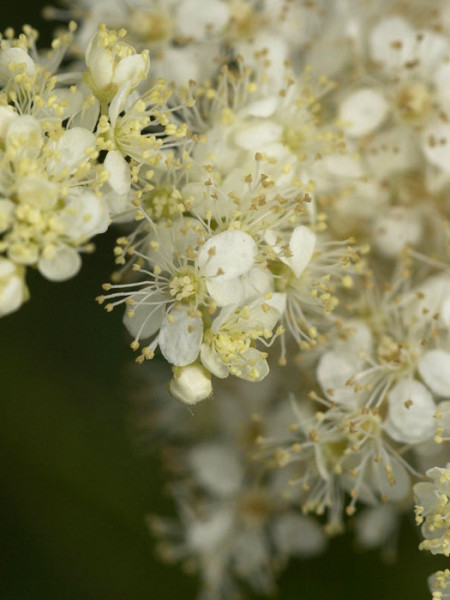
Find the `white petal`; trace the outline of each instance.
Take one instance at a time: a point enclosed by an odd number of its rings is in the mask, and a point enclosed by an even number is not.
[[[262,296],[273,289],[273,279],[272,274],[268,270],[257,267],[254,267],[241,277],[244,286],[243,295],[243,302],[251,302],[258,296]]]
[[[159,346],[163,355],[170,364],[177,366],[185,366],[195,361],[199,353],[203,335],[203,323],[200,317],[192,316],[188,307],[177,306],[170,314],[164,318],[161,327],[159,337]]]
[[[85,99],[81,91],[77,89],[73,92],[66,88],[57,88],[52,92],[57,98],[57,104],[64,107],[64,112],[61,117],[62,120],[68,119],[80,113],[82,109],[84,99]]]
[[[71,121],[72,127],[80,127],[94,132],[100,113],[100,101],[92,96],[92,91],[83,81],[78,85],[78,89],[83,93],[84,98],[88,96],[95,99],[94,101],[81,109],[79,113],[74,116]]]
[[[287,298],[287,294],[283,293],[273,293],[271,298],[266,301],[268,305],[277,310],[281,317],[284,313],[286,308]]]
[[[152,62],[153,68],[157,67],[158,75],[171,82],[181,85],[185,84],[191,80],[198,81],[202,78],[201,67],[203,66],[201,59],[198,55],[198,47],[190,45],[179,47],[165,47],[162,58],[157,62]]]
[[[245,233],[237,230],[230,230],[218,234],[207,240],[204,245],[200,248],[197,259],[197,264],[202,273],[206,277],[213,277],[225,280],[234,278],[247,272],[253,265],[257,252],[257,246],[252,237]]]
[[[414,312],[421,311],[425,308],[429,314],[439,313],[446,327],[450,325],[450,314],[447,319],[445,303],[450,301],[450,277],[445,276],[434,276],[429,278],[416,290],[420,296],[420,300],[417,299],[417,295],[415,293],[412,305]]]
[[[212,299],[216,302],[219,307],[222,307],[230,304],[239,305],[241,304],[244,298],[244,283],[242,277],[224,280],[220,277],[212,278],[207,279],[206,284],[208,292]]]
[[[187,531],[187,547],[203,556],[211,555],[216,556],[229,536],[229,533],[233,526],[235,517],[233,509],[227,506],[226,508],[219,508],[210,514],[200,520],[195,520],[189,524]]]
[[[12,120],[8,127],[6,135],[6,146],[15,145],[20,146],[20,151],[19,156],[22,157],[24,156],[37,157],[40,152],[42,143],[41,136],[41,126],[38,120],[28,115],[24,115]]]
[[[286,260],[282,259],[285,262],[290,266],[296,277],[299,277],[311,260],[314,251],[316,240],[316,234],[311,231],[308,227],[302,226],[298,226],[294,230],[291,236],[289,246],[292,253],[292,256]]]
[[[86,63],[90,71],[90,74],[95,90],[101,90],[111,83],[113,75],[113,58],[110,51],[103,48],[97,47],[91,52],[86,51]]]
[[[127,309],[124,315],[123,322],[130,334],[137,339],[145,339],[151,337],[160,329],[165,313],[167,298],[161,294],[156,293],[150,288],[145,288],[131,296],[134,303],[132,306],[132,317]]]
[[[348,357],[336,352],[328,351],[323,354],[319,362],[317,369],[317,379],[324,392],[328,394],[333,400],[340,401],[345,401],[352,400],[354,396],[352,388],[346,385],[347,381],[358,373],[358,365]]]
[[[96,149],[96,139],[94,134],[86,129],[80,127],[76,127],[71,129],[66,130],[59,140],[55,143],[55,148],[59,155],[59,160],[55,167],[58,170],[67,167],[71,169],[78,167],[80,163],[87,161],[86,149],[91,148]]]
[[[423,150],[428,161],[433,165],[438,167],[447,173],[450,173],[450,126],[440,121],[435,121],[427,126],[423,134],[422,145]]]
[[[0,51],[0,86],[3,86],[17,73],[21,71],[12,70],[8,69],[10,64],[15,65],[23,65],[25,72],[30,76],[34,75],[36,71],[36,67],[34,62],[27,52],[20,48],[7,48],[7,49]]]
[[[249,305],[248,304],[249,318],[245,318],[239,317],[238,322],[242,331],[251,331],[256,325],[266,330],[273,330],[280,318],[280,312],[269,304],[265,299],[258,298]],[[281,303],[283,299],[279,298],[279,303]]]
[[[340,107],[340,119],[346,132],[352,137],[359,137],[367,134],[377,129],[386,118],[388,111],[388,104],[383,95],[369,88],[365,88],[358,91],[346,98]]]
[[[219,378],[224,378],[228,377],[229,371],[228,367],[222,362],[219,356],[212,347],[208,344],[202,344],[200,352],[200,358],[202,363],[206,369],[214,375]]]
[[[430,388],[433,393],[446,398],[450,398],[450,353],[443,350],[436,349],[426,352],[421,358],[418,364],[418,369],[420,374],[426,385]]]
[[[112,82],[120,86],[126,82],[130,82],[134,88],[140,81],[144,79],[148,71],[149,64],[141,54],[133,54],[122,59],[117,66],[112,77]]]
[[[127,194],[130,189],[131,183],[131,175],[129,166],[119,151],[115,150],[108,152],[103,165],[109,174],[108,182],[115,192],[121,195]]]
[[[434,72],[433,76],[433,80],[437,89],[436,88],[436,93],[440,102],[445,103],[450,102],[450,89],[448,83],[450,80],[450,64],[444,63]]]
[[[58,203],[59,189],[57,184],[43,177],[30,175],[30,176],[19,179],[17,186],[17,195],[20,202],[29,204],[41,210],[50,210]]]
[[[15,311],[21,306],[25,299],[26,289],[23,277],[23,270],[16,267],[13,262],[0,257],[0,318]]]
[[[361,161],[353,156],[333,154],[332,155],[324,157],[321,163],[323,167],[332,175],[339,177],[348,177],[353,179],[362,178],[365,173],[362,168]]]
[[[395,526],[397,518],[396,512],[391,505],[387,504],[371,508],[366,509],[356,518],[356,528],[357,538],[360,544],[367,548],[376,548],[382,545],[391,534]]]
[[[390,390],[388,398],[388,415],[385,424],[385,431],[396,441],[414,444],[424,441],[432,437],[435,430],[435,423],[434,414],[436,406],[431,395],[422,383],[414,380],[403,380],[399,382]]]
[[[0,106],[0,140],[4,140],[8,128],[11,122],[19,116],[11,107],[7,106]]]
[[[345,339],[339,342],[339,346],[341,345],[354,356],[360,356],[361,353],[367,354],[371,352],[373,345],[373,338],[371,330],[364,322],[356,320],[349,320],[344,323],[344,327],[348,334]]]
[[[396,257],[407,244],[412,245],[418,244],[422,238],[423,228],[422,218],[410,208],[394,207],[385,214],[378,217],[374,225],[373,234],[374,241],[378,252],[387,257]]]
[[[243,149],[250,151],[262,150],[266,145],[280,140],[283,132],[283,129],[281,125],[275,122],[269,120],[265,121],[261,121],[249,124],[248,126],[243,125],[237,130],[234,136],[235,143]]]
[[[95,235],[106,231],[110,221],[107,203],[103,197],[99,197],[91,192],[83,192],[83,193],[70,199],[62,217],[62,219],[66,227],[66,232],[73,240],[78,241],[88,239]]]
[[[131,87],[130,82],[125,82],[120,88],[111,103],[108,110],[109,119],[113,128],[115,127],[117,119],[122,111],[124,110],[126,104],[130,97]]]
[[[410,496],[411,492],[411,479],[405,467],[399,462],[394,460],[392,463],[392,474],[394,483],[392,484],[386,475],[385,469],[383,463],[374,463],[374,470],[379,472],[374,476],[374,480],[381,488],[380,493],[392,502],[399,502]]]
[[[374,137],[374,141],[367,147],[366,152],[367,159],[372,172],[377,173],[383,173],[383,177],[385,178],[392,173],[411,169],[423,163],[423,158],[420,151],[418,135],[411,128],[401,127],[395,127],[379,133]]]
[[[176,15],[177,28],[180,34],[187,37],[196,39],[206,37],[207,34],[213,32],[218,33],[227,24],[230,14],[230,10],[226,3],[221,0],[209,0],[206,6],[203,0],[180,0]]]
[[[312,518],[290,513],[277,517],[274,523],[273,530],[274,540],[278,548],[287,556],[294,555],[292,556],[311,557],[320,554],[325,548],[327,544],[327,539],[323,530],[319,523]]]
[[[250,104],[241,111],[240,114],[242,116],[250,116],[264,118],[270,117],[275,111],[279,103],[279,99],[275,96],[268,96],[268,97],[261,99]]]
[[[405,20],[399,17],[392,17],[382,20],[374,27],[370,36],[369,41],[372,58],[383,65],[386,70],[395,69],[414,57],[414,49],[417,43],[416,33]]]
[[[237,376],[242,379],[253,382],[261,381],[263,379],[269,374],[269,366],[266,359],[261,357],[261,352],[255,348],[251,348],[242,355],[243,361],[239,361],[235,364],[234,362],[232,366],[238,368],[240,372]]]
[[[444,324],[448,327],[450,327],[450,298],[446,298],[442,303],[440,316]]]
[[[104,194],[104,197],[107,203],[110,215],[114,220],[115,224],[130,222],[135,221],[136,209],[131,203],[131,199],[129,194],[122,195],[118,194],[111,190]]]
[[[16,267],[14,263],[13,262],[2,257],[0,257],[0,279],[7,279],[15,275],[16,271]]]
[[[419,62],[418,69],[422,78],[435,80],[435,73],[438,65],[441,61],[445,64],[448,58],[448,54],[450,46],[447,37],[428,30],[419,30],[417,37],[417,47],[415,53]]]
[[[201,485],[210,493],[222,498],[227,498],[232,496],[239,491],[244,474],[243,469],[239,455],[235,451],[224,444],[212,442],[198,446],[191,451],[189,455],[189,463],[196,481]]]
[[[74,277],[78,272],[81,266],[81,258],[76,250],[67,246],[58,247],[51,258],[41,258],[38,262],[38,269],[42,275],[51,281],[63,281]]]
[[[252,302],[256,297],[261,297],[272,289],[272,276],[269,271],[256,267],[237,278],[226,280],[222,278],[209,278],[206,283],[209,295],[214,299],[218,306],[222,307],[231,304],[238,306],[244,303]]]
[[[24,298],[24,291],[23,293],[24,286],[21,278],[15,276],[10,278],[6,284],[0,286],[0,316],[4,316],[17,310],[22,305]]]

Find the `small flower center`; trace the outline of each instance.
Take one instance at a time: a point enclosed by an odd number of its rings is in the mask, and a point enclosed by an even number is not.
[[[245,353],[250,348],[250,338],[244,332],[233,332],[233,334],[223,333],[216,335],[214,340],[215,348],[224,364],[228,364],[236,357]]]
[[[172,278],[169,284],[170,295],[180,302],[190,299],[198,294],[200,287],[199,281],[195,277],[193,273],[189,273],[181,275],[177,275]]]
[[[154,11],[149,12],[140,10],[132,10],[130,16],[128,23],[128,28],[131,35],[136,37],[144,43],[150,46],[170,39],[173,34],[173,23],[169,14],[162,10],[158,12]]]
[[[401,120],[412,123],[422,122],[427,116],[430,110],[432,103],[432,99],[429,88],[422,82],[413,80],[404,83],[400,85],[395,101],[396,106],[399,112]]]

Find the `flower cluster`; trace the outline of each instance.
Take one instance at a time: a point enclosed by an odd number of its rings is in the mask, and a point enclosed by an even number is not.
[[[426,550],[435,555],[440,554],[450,557],[450,463],[444,468],[434,467],[425,472],[429,481],[418,482],[414,487],[416,519],[417,524],[421,526],[424,541],[419,545],[420,549]],[[450,584],[450,573],[447,568],[445,571],[439,571],[432,576],[429,582],[433,600],[441,600],[447,598],[450,591],[446,591]]]
[[[17,309],[28,297],[25,279],[25,267],[34,267],[50,281],[62,281],[74,276],[81,267],[80,253],[92,250],[91,238],[107,229],[116,212],[129,204],[127,194],[138,170],[154,164],[158,159],[160,149],[171,142],[159,140],[169,126],[169,110],[164,108],[170,95],[161,82],[140,95],[132,92],[145,78],[149,68],[148,52],[137,54],[133,48],[121,40],[123,32],[111,32],[101,25],[86,51],[85,69],[61,73],[61,63],[73,38],[76,25],[71,23],[70,30],[54,40],[51,51],[46,55],[39,54],[35,46],[37,33],[27,26],[18,38],[9,30],[0,43],[0,256],[1,263],[0,315],[5,315]],[[144,131],[150,121],[161,128],[155,134]],[[126,106],[130,106],[126,117],[120,115]],[[182,136],[177,128],[174,133]]]
[[[119,232],[114,252],[117,268],[97,299],[109,312],[119,306],[138,364],[160,357],[171,367],[170,400],[160,386],[146,384],[164,403],[150,409],[153,432],[168,445],[177,478],[172,491],[182,521],[153,517],[150,524],[161,539],[162,556],[198,570],[204,580],[202,599],[230,598],[243,583],[269,593],[275,576],[290,557],[323,551],[326,536],[341,533],[352,519],[360,546],[392,549],[402,513],[412,510],[414,487],[425,540],[421,547],[449,556],[448,471],[450,431],[450,289],[449,234],[450,208],[450,10],[444,1],[325,0],[108,0],[73,0],[64,10],[48,9],[59,20],[77,20],[44,57],[35,48],[36,33],[28,28],[17,38],[8,30],[0,45],[0,316],[14,310],[26,299],[25,268],[34,266],[50,281],[73,277],[80,267],[80,252],[91,250],[90,239],[114,222]],[[432,579],[433,599],[445,598],[449,576],[444,570]],[[195,406],[195,418],[186,425],[186,405]],[[149,379],[156,380],[156,369],[148,365]],[[426,470],[431,482],[418,483]]]

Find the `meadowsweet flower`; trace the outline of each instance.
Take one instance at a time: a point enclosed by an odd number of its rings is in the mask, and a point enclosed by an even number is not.
[[[270,413],[270,401],[264,404],[264,389],[260,389],[262,403],[255,400],[253,390],[248,397],[251,408],[232,392],[234,385],[221,389],[216,399],[206,435],[210,438],[211,430],[221,432],[216,439],[191,439],[187,451],[178,455],[178,480],[172,488],[181,520],[180,525],[167,518],[149,517],[149,525],[160,541],[159,550],[163,559],[172,562],[189,562],[200,575],[202,582],[202,598],[227,598],[239,591],[243,582],[259,592],[268,592],[273,589],[273,578],[290,557],[312,557],[322,552],[326,545],[326,538],[319,523],[310,517],[299,514],[288,498],[281,495],[282,487],[276,473],[263,476],[260,465],[249,459],[247,451],[264,420],[251,412],[252,408],[258,408],[263,415],[267,409]],[[251,389],[259,384],[251,384]]]
[[[334,405],[321,399],[322,406],[314,413],[314,405],[308,404],[298,405],[292,401],[294,419],[286,429],[285,437],[261,438],[262,448],[274,449],[273,457],[276,465],[283,468],[290,467],[290,485],[296,492],[300,505],[305,513],[327,514],[329,532],[336,532],[342,530],[346,494],[350,495],[350,501],[346,508],[347,515],[353,516],[357,502],[374,505],[381,501],[401,502],[410,492],[410,483],[408,471],[412,471],[411,467],[396,454],[395,447],[384,434],[381,417],[378,411],[365,408],[358,408],[343,404]],[[315,394],[311,393],[311,399],[320,400]]]
[[[116,304],[128,303],[125,323],[135,338],[132,347],[137,349],[141,339],[152,337],[151,343],[143,348],[140,360],[152,358],[158,346],[169,363],[178,367],[184,367],[195,361],[199,355],[204,368],[222,379],[229,374],[251,380],[260,380],[268,374],[267,354],[253,346],[258,339],[267,344],[279,318],[279,312],[258,296],[259,270],[254,266],[258,251],[257,244],[251,236],[243,231],[231,229],[211,235],[196,220],[178,220],[170,227],[165,224],[153,229],[154,236],[150,242],[150,253],[146,256],[140,252],[134,251],[149,263],[151,270],[144,269],[136,263],[136,270],[141,271],[146,278],[139,284],[106,285],[106,289],[112,289],[113,293],[100,297],[98,301],[113,300],[105,305],[110,311]],[[223,307],[219,313],[215,314],[219,307]]]
[[[50,280],[63,280],[75,275],[81,265],[78,251],[93,236],[106,230],[109,223],[109,214],[104,200],[86,187],[88,182],[92,185],[100,174],[96,169],[92,157],[95,153],[95,138],[92,133],[81,128],[74,128],[50,137],[42,129],[38,120],[31,116],[24,115],[11,120],[6,130],[4,151],[0,155],[0,192],[4,199],[3,204],[4,225],[0,248],[12,260],[21,265],[36,265],[42,274]]]
[[[231,374],[250,381],[258,381],[264,378],[268,373],[267,353],[259,350],[254,346],[254,342],[268,340],[272,337],[274,328],[280,316],[278,311],[267,304],[256,301],[251,304],[240,309],[230,306],[224,307],[214,320],[210,329],[206,331],[200,354],[202,364],[217,377],[224,378]]]
[[[429,586],[432,593],[432,600],[447,600],[450,596],[450,572],[447,568],[445,571],[439,571],[429,578]]]
[[[443,554],[448,557],[450,553],[450,471],[448,464],[446,468],[435,467],[428,470],[426,474],[430,481],[417,483],[414,488],[416,503],[416,521],[418,525],[422,525],[422,534],[425,539],[420,545],[420,548],[429,551],[433,554]]]
[[[109,311],[121,306],[138,364],[160,352],[168,368],[137,375],[151,381],[157,405],[140,411],[140,435],[158,441],[178,479],[171,488],[180,520],[151,519],[163,556],[200,572],[203,600],[229,599],[244,586],[270,593],[275,575],[291,556],[311,557],[324,549],[326,535],[342,532],[351,518],[359,545],[392,551],[401,515],[412,507],[414,483],[427,471],[429,479],[415,485],[417,518],[423,527],[423,548],[449,556],[448,447],[450,432],[449,124],[450,11],[438,0],[401,2],[246,0],[76,0],[64,10],[49,11],[63,20],[75,15],[81,24],[56,37],[48,54],[36,51],[36,32],[27,27],[18,37],[8,29],[0,39],[0,316],[13,312],[26,300],[25,269],[34,268],[52,282],[72,277],[81,267],[81,254],[92,249],[91,239],[111,224],[121,228],[114,251],[117,268],[98,300]],[[446,597],[448,573],[439,571],[430,582],[435,600]],[[77,47],[79,64],[67,53]],[[166,402],[168,393],[180,402]]]

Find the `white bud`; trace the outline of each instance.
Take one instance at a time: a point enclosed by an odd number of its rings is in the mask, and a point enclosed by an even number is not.
[[[110,31],[103,25],[99,25],[98,32],[89,43],[85,53],[85,57],[87,69],[84,74],[84,80],[102,102],[111,102],[122,85],[128,84],[130,94],[147,75],[150,64],[149,53],[145,50],[139,54],[132,47],[121,40],[116,32]]]
[[[174,376],[169,385],[169,391],[173,397],[188,405],[193,405],[211,396],[212,392],[212,386],[210,376],[204,368],[194,363],[185,367],[177,368],[173,368]]]

